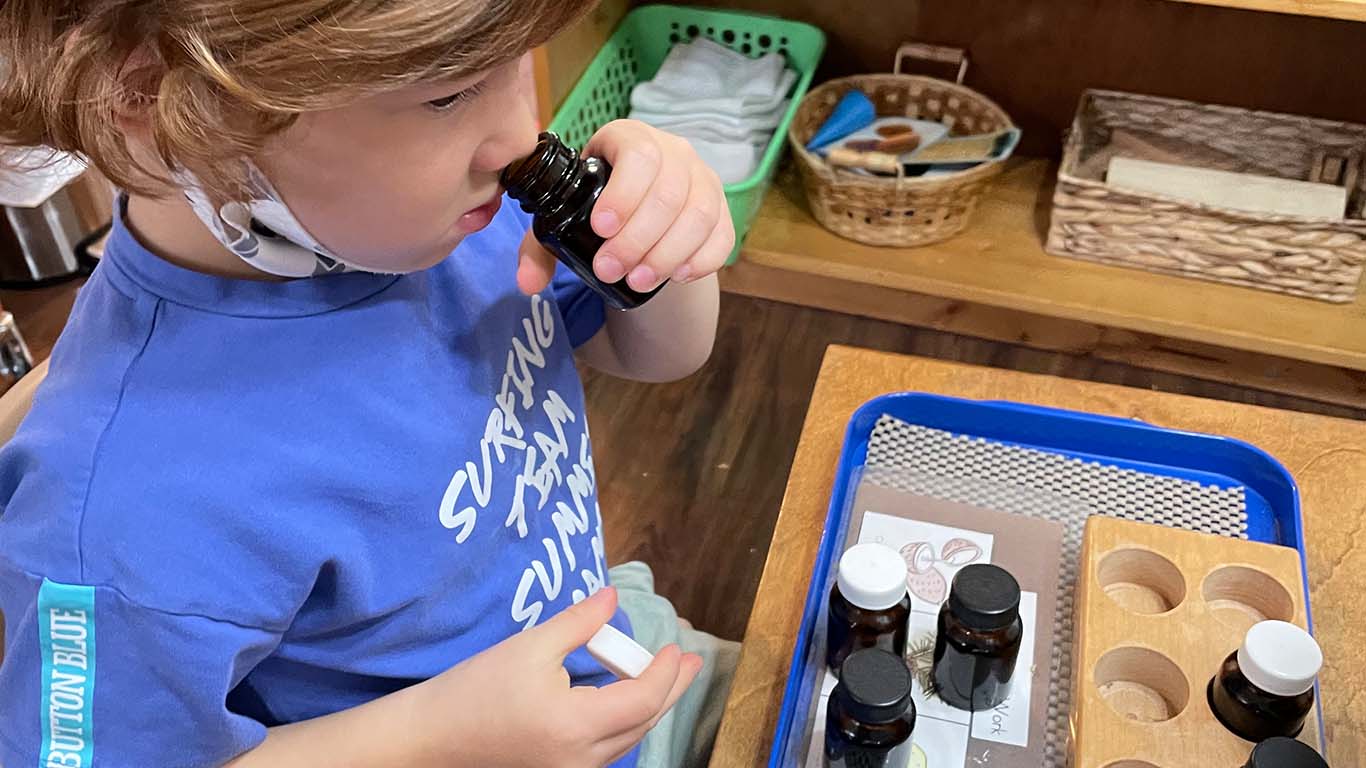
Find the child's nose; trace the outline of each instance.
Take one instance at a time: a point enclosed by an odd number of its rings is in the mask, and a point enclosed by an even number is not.
[[[472,163],[474,171],[492,173],[497,173],[513,162],[526,156],[534,150],[537,142],[538,132],[536,124],[528,115],[526,120],[517,120],[515,125],[510,125],[485,142],[476,153]]]

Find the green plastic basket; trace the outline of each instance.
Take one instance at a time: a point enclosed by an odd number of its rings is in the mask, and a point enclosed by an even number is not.
[[[798,75],[790,106],[776,130],[756,171],[746,180],[724,187],[736,232],[736,247],[727,263],[733,263],[774,176],[786,142],[786,134],[801,99],[806,94],[825,48],[825,34],[815,26],[762,15],[731,11],[652,4],[631,11],[595,57],[548,127],[571,146],[582,147],[601,126],[630,113],[630,92],[637,83],[653,78],[673,44],[703,35],[744,54],[758,56],[774,50],[784,54]]]

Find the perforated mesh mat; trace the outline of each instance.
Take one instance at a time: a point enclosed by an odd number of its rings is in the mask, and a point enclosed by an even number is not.
[[[1098,514],[1239,538],[1247,538],[1246,494],[1242,487],[1220,488],[1178,478],[1157,475],[1018,446],[913,425],[889,416],[882,416],[871,435],[862,481],[940,499],[1061,522],[1066,526],[1059,572],[1059,602],[1055,615],[1045,754],[1048,766],[1066,766],[1073,627],[1073,595],[1085,518]]]

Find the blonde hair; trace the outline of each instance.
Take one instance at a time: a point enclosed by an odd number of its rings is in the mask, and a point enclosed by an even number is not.
[[[459,78],[509,60],[543,42],[597,4],[595,0],[0,0],[0,71],[0,142],[23,146],[43,145],[83,154],[120,187],[151,194],[166,193],[173,185],[165,172],[138,161],[118,127],[118,116],[144,110],[159,157],[168,169],[193,171],[215,197],[232,198],[245,183],[245,162],[302,113],[340,106],[357,98],[429,80]]]

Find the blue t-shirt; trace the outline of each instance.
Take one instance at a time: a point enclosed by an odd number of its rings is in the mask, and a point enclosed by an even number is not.
[[[279,283],[220,279],[178,268],[146,251],[121,224],[113,230],[106,257],[81,294],[28,418],[0,456],[0,603],[7,624],[0,676],[0,764],[107,768],[215,767],[260,743],[267,727],[340,711],[427,679],[525,628],[532,627],[603,586],[607,573],[583,395],[571,352],[603,326],[604,304],[566,271],[542,296],[526,297],[515,289],[517,248],[530,220],[509,202],[495,220],[437,267],[406,276],[350,274]],[[574,684],[605,685],[611,677],[580,649],[567,662]],[[434,714],[433,725],[463,716],[454,709]]]

